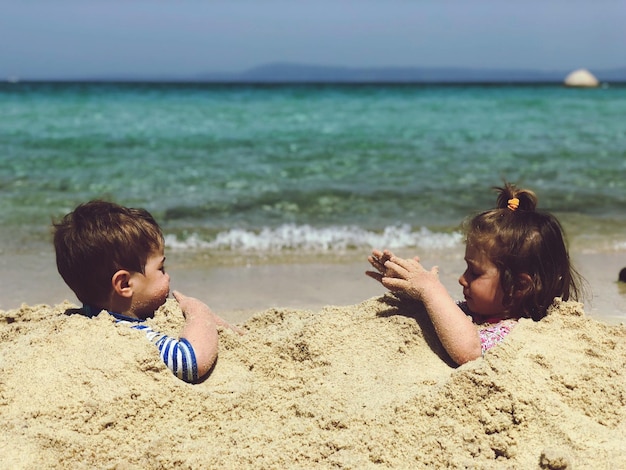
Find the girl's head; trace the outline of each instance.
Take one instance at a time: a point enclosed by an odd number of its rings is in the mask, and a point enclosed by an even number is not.
[[[503,313],[507,316],[526,317],[538,320],[544,317],[548,308],[556,297],[560,297],[564,300],[577,299],[580,294],[580,277],[571,265],[562,227],[554,215],[536,210],[537,197],[531,190],[517,189],[514,185],[507,183],[502,187],[494,188],[498,191],[497,208],[480,213],[467,222],[465,228],[467,248],[481,255],[496,267],[499,275]]]

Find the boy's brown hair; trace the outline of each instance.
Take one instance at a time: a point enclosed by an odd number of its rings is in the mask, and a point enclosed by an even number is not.
[[[551,213],[536,211],[538,199],[532,191],[524,189],[517,189],[514,185],[507,183],[502,187],[493,188],[498,191],[497,208],[478,214],[465,224],[466,242],[481,250],[499,270],[501,287],[504,293],[504,304],[507,309],[516,309],[521,316],[539,320],[545,316],[548,308],[553,302],[555,297],[560,297],[564,300],[580,298],[582,279],[573,267],[569,257],[565,236],[561,224]],[[530,285],[523,285],[522,274],[530,275]],[[524,292],[519,299],[514,297],[514,292]]]
[[[53,222],[53,229],[57,268],[59,273],[81,302],[97,306],[109,297],[112,287],[111,280],[114,273],[121,269],[143,273],[149,255],[163,247],[164,241],[161,229],[149,212],[143,209],[127,208],[114,203],[100,200],[95,200],[80,205],[72,212],[66,215],[58,222]]]

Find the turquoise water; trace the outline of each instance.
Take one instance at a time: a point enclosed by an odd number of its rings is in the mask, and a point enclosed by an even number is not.
[[[364,246],[405,246],[458,243],[455,227],[468,214],[491,207],[495,197],[490,188],[506,178],[537,191],[541,208],[556,212],[580,241],[590,249],[626,249],[626,87],[582,90],[550,86],[303,86],[267,86],[179,84],[0,84],[0,241],[5,248],[34,246],[48,240],[50,221],[90,198],[107,198],[125,205],[148,208],[162,225],[172,247],[238,251],[327,250]]]

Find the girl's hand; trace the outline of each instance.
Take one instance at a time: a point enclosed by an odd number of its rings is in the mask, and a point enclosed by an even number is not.
[[[368,260],[372,266],[377,270],[375,271],[366,271],[366,275],[380,282],[382,282],[383,277],[387,276],[387,270],[385,267],[385,263],[395,256],[391,251],[386,249],[385,251],[373,250],[371,255],[368,258]],[[419,257],[414,257],[415,260],[419,261]]]
[[[404,294],[418,300],[423,301],[424,297],[433,286],[440,284],[438,276],[438,267],[436,266],[429,271],[424,268],[421,264],[418,257],[410,259],[404,259],[393,256],[383,264],[385,272],[381,277],[380,282],[391,291]]]
[[[371,255],[367,257],[369,262],[377,271],[366,271],[366,275],[378,281],[378,282],[382,282],[386,270],[383,264],[390,259],[393,255],[390,251],[386,250],[382,252],[378,250],[373,250]]]
[[[377,272],[371,271],[366,271],[367,275],[381,282],[382,277],[388,276],[390,274],[389,270],[385,267],[385,263],[393,258],[402,259],[397,257],[389,250],[385,249],[384,251],[374,250],[372,251],[372,255],[368,256],[368,260],[373,267],[377,270]],[[419,263],[420,259],[417,255],[411,259]]]

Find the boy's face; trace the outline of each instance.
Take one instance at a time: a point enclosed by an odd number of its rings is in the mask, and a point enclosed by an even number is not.
[[[131,309],[131,313],[138,318],[144,319],[152,315],[154,311],[164,304],[169,294],[170,279],[169,274],[165,273],[164,265],[165,259],[163,246],[159,250],[154,252],[148,257],[145,268],[145,274],[134,272],[131,275],[133,283],[133,293]]]

